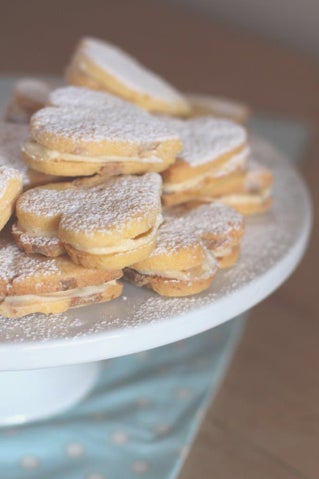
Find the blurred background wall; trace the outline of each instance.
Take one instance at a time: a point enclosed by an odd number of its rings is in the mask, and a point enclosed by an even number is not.
[[[197,91],[233,97],[247,102],[255,109],[317,120],[319,112],[319,97],[310,92],[318,92],[319,77],[315,52],[319,45],[319,29],[315,28],[319,15],[319,0],[56,0],[52,1],[34,0],[0,0],[0,74],[32,74],[41,73],[62,75],[75,44],[82,35],[92,35],[112,41],[138,57],[144,64],[158,72],[182,90]],[[299,49],[293,48],[294,43],[298,43]]]
[[[319,0],[167,0],[171,3],[187,5],[191,7],[206,11],[217,19],[235,24],[250,30],[277,40],[285,42],[319,56]]]

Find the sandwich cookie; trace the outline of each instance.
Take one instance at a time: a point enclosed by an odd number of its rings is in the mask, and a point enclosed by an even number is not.
[[[273,176],[270,170],[254,161],[250,159],[248,169],[244,173],[225,178],[224,182],[219,185],[218,189],[204,189],[201,193],[201,200],[210,202],[216,200],[234,208],[241,213],[246,215],[263,213],[268,211],[272,205],[272,190]]]
[[[1,231],[10,218],[14,210],[15,204],[18,197],[22,190],[22,178],[20,173],[16,169],[10,168],[4,166],[0,166],[0,231]]]
[[[70,89],[69,106],[48,107],[39,111],[31,118],[30,127],[31,138],[26,142],[22,150],[23,156],[26,162],[31,168],[47,174],[72,177],[79,176],[88,176],[97,173],[108,176],[123,174],[143,173],[150,171],[159,172],[164,170],[174,162],[177,154],[182,148],[181,141],[177,133],[160,119],[154,117],[140,109],[111,95],[100,93],[93,95],[83,89]],[[50,97],[51,101],[65,104],[65,95],[62,101],[58,93]]]
[[[208,203],[216,201],[221,202],[234,208],[241,213],[246,215],[262,213],[268,211],[272,205],[272,189],[273,175],[269,169],[250,159],[246,170],[235,170],[231,171],[231,163],[227,168],[223,168],[217,171],[213,177],[196,188],[183,194],[177,193],[169,197],[171,202],[182,203],[189,207],[203,203]]]
[[[161,192],[161,177],[155,173],[149,173],[142,176],[124,176],[107,179],[97,177],[65,183],[57,183],[29,190],[22,195],[17,204],[17,214],[18,222],[12,229],[18,245],[28,253],[38,253],[52,257],[67,253],[73,261],[86,267],[98,268],[110,270],[119,269],[142,260],[150,254],[155,245],[158,228],[162,221],[160,196]]]
[[[183,95],[161,77],[146,68],[130,55],[111,43],[93,38],[85,37],[79,42],[66,73],[67,80],[71,84],[109,92],[152,112],[174,115],[186,115],[190,110],[189,104]]]
[[[61,180],[59,178],[54,176],[48,175],[32,170],[26,165],[21,156],[21,147],[25,142],[29,135],[29,129],[27,125],[8,123],[0,123],[0,166],[11,167],[19,171],[22,176],[23,188],[25,190],[32,187]]]
[[[247,123],[251,113],[249,106],[241,102],[231,99],[223,97],[194,93],[187,94],[187,98],[191,106],[191,110],[190,117],[195,117],[208,115],[210,116],[227,119],[239,123]]]
[[[177,156],[177,161],[163,172],[163,203],[168,206],[179,204],[196,199],[200,195],[203,185],[214,183],[221,176],[246,169],[249,150],[246,131],[242,126],[226,120],[220,120],[209,117],[202,117],[188,120],[165,119],[167,123],[180,135],[183,145],[183,149]]]
[[[16,123],[28,123],[32,114],[46,105],[50,91],[55,87],[52,84],[43,80],[35,78],[22,78],[21,80],[17,81],[13,88],[12,97],[5,114],[5,121]]]
[[[229,267],[237,260],[240,249],[240,243],[244,230],[244,224],[242,216],[232,209],[222,204],[215,203],[207,205],[202,205],[190,210],[180,207],[167,210],[164,215],[164,222],[160,227],[155,247],[149,257],[124,270],[124,277],[138,286],[145,286],[164,296],[183,296],[195,294],[209,288],[219,268]]]
[[[87,269],[74,264],[68,257],[49,259],[39,255],[27,255],[18,249],[15,243],[9,237],[0,239],[0,315],[11,318],[17,318],[33,313],[42,313],[47,314],[64,312],[68,309],[111,300],[119,296],[122,291],[122,285],[116,280],[122,276],[122,271],[104,271],[93,269]]]

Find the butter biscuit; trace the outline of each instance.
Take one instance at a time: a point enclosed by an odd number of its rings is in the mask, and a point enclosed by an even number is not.
[[[22,174],[23,188],[24,190],[40,185],[60,180],[59,177],[44,174],[30,169],[23,160],[21,154],[21,149],[29,135],[29,129],[27,125],[8,123],[0,123],[0,166],[5,166],[17,169]]]
[[[224,97],[195,93],[190,93],[186,95],[191,107],[190,117],[195,117],[209,115],[220,118],[231,120],[238,123],[247,123],[251,114],[251,110],[249,106],[242,102]]]
[[[19,249],[10,237],[6,236],[0,239],[0,315],[11,318],[17,318],[33,313],[61,313],[68,309],[111,300],[119,296],[122,291],[122,285],[116,280],[122,276],[122,271],[104,271],[93,269],[87,269],[74,264],[67,256],[58,258],[49,259],[39,255],[27,255]]]
[[[121,97],[130,102],[135,103],[144,109],[153,112],[175,115],[185,115],[191,110],[185,97],[165,80],[139,63],[138,61],[118,47],[108,42],[85,36],[79,43],[68,67],[66,73],[67,80],[71,84],[108,92]]]
[[[106,179],[100,177],[78,180],[73,182],[52,184],[28,190],[18,199],[16,211],[18,222],[13,229],[14,236],[19,246],[27,252],[39,253],[48,256],[57,256],[67,252],[73,261],[86,267],[113,269],[119,269],[141,260],[148,256],[154,247],[158,228],[162,220],[160,196],[161,192],[161,176],[155,173],[148,173],[142,176],[123,176]]]
[[[145,112],[139,108],[111,95],[97,92],[91,92],[81,88],[73,88],[54,93],[50,96],[50,100],[59,106],[45,108],[39,111],[31,118],[30,127],[31,137],[25,144],[22,150],[23,156],[27,164],[35,170],[48,174],[71,177],[92,175],[96,173],[107,176],[141,173],[150,171],[159,172],[164,170],[174,162],[177,154],[182,148],[181,140],[176,132],[161,120]]]
[[[16,123],[28,123],[33,113],[46,105],[50,91],[54,88],[54,84],[39,78],[22,78],[16,82],[13,88],[12,97],[7,107],[5,115],[5,121]]]
[[[16,169],[10,168],[4,166],[0,166],[0,232],[6,224],[10,218],[14,210],[15,204],[18,197],[22,190],[22,178],[20,174]]]
[[[227,120],[217,120],[208,116],[187,120],[166,119],[167,123],[180,135],[183,145],[183,149],[177,156],[176,162],[163,172],[163,203],[169,206],[196,199],[203,185],[210,182],[215,182],[218,177],[246,169],[249,149],[246,130],[241,126]]]
[[[241,174],[236,177],[225,179],[223,185],[220,184],[219,191],[215,190],[203,189],[201,197],[202,201],[208,202],[216,200],[234,208],[241,213],[247,215],[263,213],[268,211],[272,205],[272,190],[273,176],[270,170],[256,162],[251,160],[247,171]]]
[[[206,205],[201,205],[190,210],[180,207],[169,209],[165,211],[163,224],[160,226],[155,248],[148,258],[124,269],[124,277],[138,286],[145,286],[164,296],[183,296],[195,294],[209,288],[219,268],[230,267],[238,259],[240,248],[240,243],[244,230],[243,217],[231,208],[218,203]]]

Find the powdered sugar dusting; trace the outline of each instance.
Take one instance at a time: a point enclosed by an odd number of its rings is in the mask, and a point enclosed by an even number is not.
[[[21,149],[29,135],[29,129],[28,125],[24,125],[8,123],[0,123],[0,165],[11,167],[17,169],[22,176],[23,186],[25,187],[29,187],[36,183],[36,184],[43,183],[47,180],[47,182],[52,181],[54,177],[47,176],[38,172],[31,171],[21,157]]]
[[[112,178],[97,185],[88,187],[85,181],[79,186],[71,182],[69,189],[49,188],[43,187],[28,191],[20,198],[18,211],[31,213],[43,217],[51,217],[62,216],[61,225],[66,228],[84,232],[88,234],[109,230],[119,232],[123,231],[129,222],[147,218],[150,211],[160,211],[161,176],[155,173],[148,173],[142,176],[125,176]],[[154,224],[150,224],[150,229]]]
[[[1,287],[5,289],[2,290],[0,295],[9,294],[12,287],[12,283],[15,282],[25,281],[29,278],[33,278],[35,275],[46,276],[59,271],[56,264],[55,260],[47,259],[43,257],[35,255],[30,256],[20,251],[16,245],[13,242],[3,238],[0,242],[0,281],[6,283]],[[41,284],[36,285],[41,289]]]
[[[0,167],[0,198],[5,194],[6,190],[10,183],[13,179],[17,180],[21,180],[21,176],[18,170],[9,167],[1,166]]]
[[[264,166],[254,159],[250,159],[249,162],[248,168],[245,179],[245,186],[247,191],[253,193],[258,192],[263,189],[271,186],[272,180],[272,172],[268,168]]]
[[[211,203],[213,204],[202,205],[188,211],[178,207],[166,211],[164,215],[164,222],[159,229],[156,246],[150,256],[170,254],[180,248],[187,248],[193,244],[200,242],[206,237],[214,238],[220,244],[228,240],[231,232],[236,231],[241,231],[243,228],[243,217],[233,209],[218,203]]]
[[[36,141],[40,137],[39,143],[46,144],[42,132],[82,143],[91,142],[104,142],[108,141],[121,142],[129,142],[136,144],[148,145],[152,142],[156,142],[174,139],[178,140],[179,136],[167,125],[159,119],[148,114],[123,102],[121,106],[115,108],[113,101],[103,103],[103,108],[84,106],[80,109],[75,106],[55,107],[48,107],[40,110],[34,114],[31,120],[31,128],[33,137]]]
[[[201,117],[188,120],[182,120],[166,118],[167,125],[174,129],[181,138],[183,145],[182,151],[177,157],[194,167],[219,159],[223,155],[231,152],[231,151],[240,147],[245,147],[247,140],[247,135],[246,131],[242,126],[227,120],[220,120],[209,117]]]
[[[167,326],[167,340],[169,341],[171,331],[176,329],[175,318],[193,311],[193,317],[184,320],[197,322],[196,311],[206,305],[210,306],[210,315],[215,315],[219,301],[227,297],[231,300],[233,295],[244,293],[246,287],[252,285],[275,266],[293,250],[303,234],[307,221],[306,207],[308,207],[302,185],[295,172],[274,149],[263,142],[254,139],[252,143],[254,154],[257,160],[273,170],[276,179],[274,187],[274,209],[266,214],[248,218],[246,222],[246,233],[243,239],[241,259],[229,270],[223,270],[217,276],[209,290],[193,297],[185,298],[163,298],[145,289],[126,284],[123,293],[127,298],[125,302],[119,298],[109,303],[94,305],[71,311],[63,315],[33,315],[17,320],[1,318],[0,325],[0,344],[4,345],[14,342],[24,343],[44,340],[42,351],[46,350],[48,340],[69,338],[72,342],[73,360],[82,359],[81,353],[83,349],[77,354],[76,344],[79,339],[91,341],[100,334],[105,346],[105,357],[109,357],[108,346],[121,338],[127,341],[128,351],[139,333],[140,327],[151,324]],[[145,350],[150,346],[146,338],[145,339]],[[41,353],[41,344],[38,344],[39,360]],[[177,333],[183,338],[183,330]],[[68,348],[67,342],[64,348]]]
[[[137,106],[109,93],[92,90],[84,87],[71,86],[67,86],[56,89],[49,94],[49,104],[53,106],[68,107],[81,107],[102,108],[100,109],[121,108],[130,109],[133,111],[148,114],[143,110],[142,110]]]
[[[159,100],[170,103],[179,102],[186,103],[185,99],[178,91],[162,78],[149,70],[142,65],[130,55],[111,43],[105,41],[101,41],[93,38],[86,38],[82,40],[78,51],[93,62],[107,73],[113,76],[124,85],[130,89]]]
[[[26,179],[26,173],[28,168],[21,158],[21,148],[28,136],[29,132],[28,126],[24,125],[20,125],[5,123],[0,123],[0,165],[10,166],[17,169],[23,174],[23,179],[25,183]]]

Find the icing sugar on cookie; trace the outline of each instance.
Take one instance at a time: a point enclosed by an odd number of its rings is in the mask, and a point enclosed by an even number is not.
[[[228,120],[218,120],[207,116],[188,120],[179,120],[166,118],[166,122],[180,135],[183,145],[182,151],[178,154],[176,162],[163,172],[164,188],[164,203],[168,205],[183,203],[197,197],[203,184],[214,182],[220,176],[224,176],[231,172],[246,168],[249,151],[246,129]]]
[[[31,138],[26,143],[23,149],[24,159],[31,168],[44,173],[65,176],[87,176],[97,173],[109,176],[123,174],[142,173],[150,171],[161,172],[175,161],[176,156],[183,146],[177,133],[159,119],[128,103],[108,94],[88,91],[82,88],[65,88],[51,94],[50,101],[58,106],[44,108],[33,115],[30,125]]]
[[[247,151],[247,137],[246,130],[240,126],[232,122],[225,120],[218,120],[207,117],[202,117],[194,119],[188,120],[167,119],[167,124],[176,130],[182,139],[183,149],[177,157],[192,168],[198,166],[216,161],[227,155],[231,157],[233,153],[238,153],[243,150]]]
[[[271,207],[271,192],[272,176],[270,171],[260,166],[256,168],[250,159],[250,151],[245,128],[231,121],[215,119],[207,116],[187,120],[165,119],[168,123],[175,127],[183,142],[183,149],[178,155],[176,163],[163,172],[163,201],[165,205],[170,206],[195,201],[200,202],[208,202],[219,201],[233,207],[243,214],[254,214],[266,211]]]
[[[244,226],[242,216],[227,206],[216,203],[209,205],[203,205],[190,210],[181,207],[167,210],[164,215],[164,222],[160,227],[155,247],[149,257],[125,270],[125,277],[130,281],[139,286],[146,286],[165,296],[184,296],[201,292],[210,286],[219,268],[229,267],[237,260],[240,249],[240,242],[243,234]]]
[[[181,115],[187,114],[190,110],[188,103],[184,96],[162,78],[142,65],[138,61],[118,47],[109,42],[87,37],[80,41],[67,69],[67,78],[69,83],[80,86],[85,86],[99,90],[104,90],[119,96],[138,105],[147,110],[154,112]]]
[[[141,112],[139,107],[124,100],[119,97],[106,92],[100,92],[83,87],[71,86],[66,86],[53,90],[48,97],[48,104],[52,106],[63,107],[73,107],[84,108],[82,107],[105,109],[109,110],[111,109],[122,108],[131,109],[132,111]]]
[[[273,176],[270,170],[253,160],[250,160],[246,171],[230,179],[226,179],[223,184],[223,188],[218,191],[203,191],[202,200],[210,202],[213,199],[220,201],[234,208],[241,213],[246,215],[263,213],[268,211],[272,205],[272,190]]]
[[[47,175],[30,169],[22,159],[21,150],[22,147],[29,135],[29,128],[27,125],[23,125],[6,123],[2,123],[0,126],[0,166],[5,166],[14,168],[18,170],[22,176],[23,188],[26,189],[39,185],[59,180],[58,177]]]
[[[4,166],[0,166],[0,232],[10,218],[14,210],[16,200],[22,190],[22,178],[20,173],[15,169]]]
[[[39,78],[30,78],[26,77],[19,80],[14,85],[12,93],[12,97],[7,107],[5,115],[5,121],[10,122],[27,124],[29,121],[33,113],[46,105],[50,91],[54,88],[54,82],[48,82]]]
[[[108,301],[121,295],[122,285],[116,281],[122,275],[121,271],[104,271],[93,269],[86,269],[71,262],[68,257],[49,259],[39,255],[27,255],[19,249],[7,235],[0,240],[0,315],[12,318],[22,317],[32,313],[59,313],[75,307],[85,306],[89,304]]]
[[[18,222],[13,231],[18,244],[28,252],[37,252],[48,256],[67,252],[74,262],[90,267],[109,269],[119,269],[142,259],[149,255],[154,246],[158,229],[162,220],[160,199],[161,187],[161,177],[155,173],[149,173],[142,176],[123,176],[104,180],[100,178],[86,179],[68,183],[59,183],[36,188],[28,191],[21,196],[17,204],[17,214]]]

